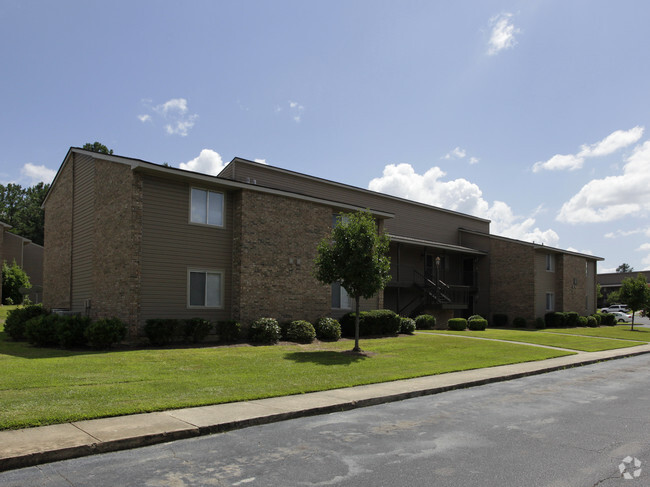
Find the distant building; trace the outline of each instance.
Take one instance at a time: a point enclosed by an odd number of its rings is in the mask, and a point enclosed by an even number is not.
[[[613,292],[619,291],[623,280],[627,278],[636,278],[639,274],[643,274],[650,283],[650,271],[634,271],[632,272],[621,272],[597,274],[597,282],[600,286],[602,297],[598,299],[598,308],[602,308],[610,304],[616,304],[610,302],[609,295]]]
[[[30,291],[26,296],[34,303],[39,303],[42,301],[43,289],[43,261],[44,247],[34,243],[30,240],[10,232],[11,226],[0,221],[0,263],[5,261],[10,265],[15,261],[25,272],[29,277],[32,287]],[[0,288],[0,302],[4,303],[4,298],[1,294]]]
[[[495,312],[532,320],[550,311],[575,311],[584,315],[596,310],[596,271],[597,257],[491,235],[488,220],[238,158],[233,159],[216,177],[129,158],[70,148],[45,199],[45,306],[67,309],[94,317],[117,316],[130,324],[132,336],[139,334],[146,319],[202,317],[211,320],[236,319],[245,325],[264,315],[282,320],[305,319],[313,321],[323,316],[339,317],[352,309],[345,290],[336,283],[325,287],[312,276],[317,243],[328,234],[338,213],[367,209],[374,215],[380,230],[389,233],[392,280],[377,296],[362,302],[362,309],[388,308],[408,317],[424,312],[434,314],[443,325],[449,317],[480,314],[490,319]]]

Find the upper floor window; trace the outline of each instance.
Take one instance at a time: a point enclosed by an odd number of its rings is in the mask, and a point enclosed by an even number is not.
[[[196,223],[217,226],[223,226],[223,215],[224,197],[223,193],[210,191],[196,188],[191,188],[191,222]]]
[[[554,272],[555,268],[555,258],[554,254],[546,254],[546,270],[552,272]]]

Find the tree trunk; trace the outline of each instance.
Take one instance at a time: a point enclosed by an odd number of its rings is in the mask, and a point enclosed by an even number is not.
[[[632,314],[631,331],[634,331],[634,323],[635,315],[635,311],[633,311]]]
[[[352,351],[355,352],[361,352],[361,350],[359,346],[359,325],[360,319],[359,314],[360,302],[359,304],[360,299],[358,295],[357,297],[355,297],[356,308],[355,319],[355,345]]]

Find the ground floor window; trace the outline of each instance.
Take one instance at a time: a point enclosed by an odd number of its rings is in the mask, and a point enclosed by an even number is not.
[[[331,307],[335,309],[350,309],[350,300],[347,292],[344,287],[343,288],[339,282],[334,282],[331,287],[332,291],[332,302]]]
[[[219,271],[189,269],[188,272],[188,307],[195,307],[221,308],[223,300],[222,296],[223,290],[223,273]]]
[[[555,293],[550,292],[546,293],[546,311],[554,311],[554,294]]]

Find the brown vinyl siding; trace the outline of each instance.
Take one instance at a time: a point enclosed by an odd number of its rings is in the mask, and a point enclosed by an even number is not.
[[[535,275],[535,317],[544,317],[546,311],[546,294],[550,292],[554,294],[554,311],[562,310],[559,307],[561,303],[561,293],[556,284],[558,277],[558,266],[561,255],[548,252],[539,251],[535,253],[534,271]],[[553,255],[554,263],[554,270],[549,272],[546,268],[546,260],[548,254]]]
[[[147,176],[143,176],[142,244],[141,323],[150,318],[174,318],[181,319],[199,317],[211,320],[230,319],[232,268],[232,194],[224,192],[224,227],[216,227],[189,223],[190,207],[190,188],[195,187],[223,192],[218,186],[192,186],[186,183]],[[222,271],[223,309],[212,309],[188,308],[187,302],[188,282],[188,271],[193,269]]]
[[[375,210],[395,213],[395,218],[385,220],[385,230],[390,234],[454,244],[458,244],[458,227],[464,227],[485,233],[489,233],[489,222],[466,215],[391,197],[377,193],[283,171],[250,162],[234,161],[230,165],[236,176],[235,180],[244,182],[255,180],[257,185],[273,188]]]
[[[17,265],[22,267],[23,263],[23,246],[25,241],[26,240],[17,235],[7,232],[4,239],[4,253],[3,258],[9,266],[15,261]]]
[[[72,242],[72,286],[71,309],[76,312],[85,312],[85,300],[92,297],[93,246],[95,190],[94,179],[95,166],[94,161],[91,157],[79,156],[74,159],[73,176],[73,198],[75,203],[73,209]]]

